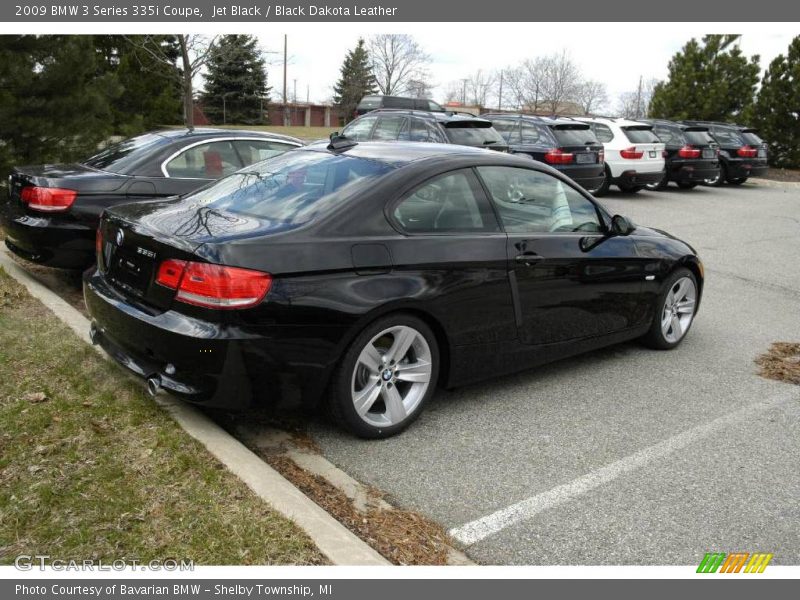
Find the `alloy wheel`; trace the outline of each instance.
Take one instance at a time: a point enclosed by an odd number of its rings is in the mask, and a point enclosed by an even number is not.
[[[661,317],[661,329],[664,339],[671,344],[675,344],[682,339],[691,324],[695,312],[697,292],[695,282],[690,277],[682,277],[675,281],[666,296]]]
[[[364,422],[377,427],[390,427],[403,422],[419,407],[432,381],[432,355],[430,347],[424,336],[414,328],[406,325],[398,325],[384,330],[373,337],[360,352],[354,368],[351,380],[351,397],[356,412]]]

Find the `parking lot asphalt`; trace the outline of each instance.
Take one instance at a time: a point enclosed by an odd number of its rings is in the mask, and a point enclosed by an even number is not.
[[[396,504],[422,512],[447,527],[473,560],[488,564],[581,565],[604,564],[698,564],[706,551],[774,552],[773,564],[800,564],[800,469],[800,387],[759,378],[753,359],[775,341],[800,341],[800,187],[747,185],[610,195],[602,201],[613,212],[627,215],[638,223],[664,229],[694,245],[706,265],[706,287],[700,312],[684,343],[674,351],[658,352],[629,343],[483,383],[437,394],[419,420],[402,435],[383,441],[358,441],[322,421],[313,425],[311,433],[327,458],[354,477],[385,491]]]

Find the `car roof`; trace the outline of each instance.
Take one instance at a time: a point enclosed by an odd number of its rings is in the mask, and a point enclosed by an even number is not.
[[[376,161],[396,166],[435,157],[442,158],[458,156],[511,156],[494,150],[460,145],[423,142],[397,141],[368,141],[358,142],[338,150],[331,150],[326,141],[318,141],[297,151],[310,151],[325,152]]]
[[[489,120],[469,113],[427,111],[412,109],[404,109],[382,108],[367,113],[362,116],[386,114],[399,114],[418,117],[425,118],[445,123],[452,122],[468,122],[472,121],[479,122],[489,122]]]
[[[303,144],[302,140],[295,137],[269,131],[257,131],[241,129],[205,128],[195,128],[191,129],[183,128],[177,129],[168,129],[149,132],[150,134],[160,136],[174,141],[178,141],[182,139],[202,139],[220,137],[257,137],[275,139]]]
[[[640,125],[650,125],[650,123],[622,118],[595,116],[580,116],[575,118],[578,120],[586,122],[596,121],[597,122],[614,124],[620,127],[628,127]]]
[[[485,113],[480,117],[490,120],[506,118],[518,119],[540,123],[547,126],[586,124],[588,126],[585,122],[571,117],[557,115],[549,116],[525,114],[526,113]]]

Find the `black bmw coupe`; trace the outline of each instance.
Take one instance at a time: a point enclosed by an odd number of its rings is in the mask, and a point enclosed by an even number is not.
[[[438,386],[455,387],[637,337],[662,350],[676,347],[688,332],[699,305],[703,283],[703,264],[689,245],[661,231],[636,226],[623,216],[612,216],[586,192],[556,170],[538,162],[493,151],[427,143],[361,142],[336,138],[329,144],[315,144],[256,164],[176,202],[148,202],[106,210],[97,237],[97,269],[84,275],[84,294],[92,320],[92,338],[122,364],[147,379],[151,392],[163,389],[197,404],[234,409],[277,400],[294,386],[310,404],[324,399],[337,422],[359,437],[385,437],[405,429],[419,414]]]
[[[241,168],[303,145],[298,139],[278,134],[218,129],[194,129],[151,132],[113,144],[96,155],[78,163],[16,167],[9,178],[9,193],[5,205],[0,207],[0,222],[5,230],[7,247],[16,254],[28,260],[56,268],[84,269],[93,263],[95,233],[102,211],[115,205],[189,193]]]

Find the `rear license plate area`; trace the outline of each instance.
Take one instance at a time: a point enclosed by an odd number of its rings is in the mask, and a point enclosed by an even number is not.
[[[576,155],[576,164],[592,164],[596,163],[596,155],[593,153],[581,153]]]
[[[766,150],[762,148],[761,147],[758,151],[757,156],[760,158],[765,158],[766,156]]]
[[[703,149],[702,152],[702,158],[707,159],[714,158],[715,156],[715,152],[714,150],[709,148],[710,149]]]
[[[649,157],[652,158],[656,158],[656,151],[649,151]]]
[[[138,296],[144,296],[152,276],[154,265],[153,259],[143,255],[134,253],[122,248],[117,248],[110,258],[108,272],[113,283]]]

